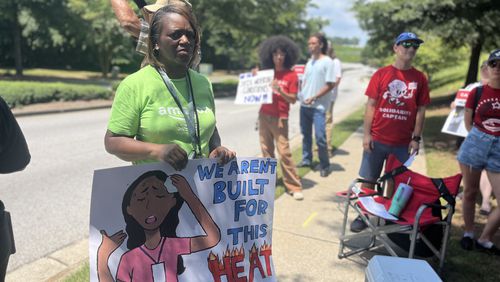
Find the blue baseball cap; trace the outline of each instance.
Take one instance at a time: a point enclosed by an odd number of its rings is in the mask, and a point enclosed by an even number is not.
[[[491,53],[490,54],[488,59],[488,63],[489,62],[497,60],[500,60],[500,49],[498,49],[496,50]]]
[[[403,32],[396,38],[395,43],[396,45],[404,41],[415,41],[419,43],[423,43],[424,41],[418,38],[416,34],[411,32]]]

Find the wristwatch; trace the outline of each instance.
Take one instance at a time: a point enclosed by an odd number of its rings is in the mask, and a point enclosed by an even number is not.
[[[421,136],[413,136],[412,139],[412,141],[414,141],[418,143],[420,143],[421,139]]]

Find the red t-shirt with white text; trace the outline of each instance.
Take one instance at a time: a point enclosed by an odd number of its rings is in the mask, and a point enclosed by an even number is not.
[[[496,136],[500,136],[500,89],[493,88],[488,85],[484,85],[481,96],[475,111],[473,123],[480,130],[491,135]],[[467,99],[465,107],[474,110],[475,96],[478,88],[474,88],[470,93]]]
[[[288,118],[290,105],[277,91],[273,91],[273,102],[270,104],[264,104],[261,106],[260,113],[280,118]],[[286,93],[296,95],[298,90],[298,79],[297,75],[294,71],[290,70],[286,70],[284,71],[275,71],[274,77],[278,82],[280,86],[282,91]]]
[[[430,103],[428,84],[426,77],[423,73],[413,68],[406,70],[400,70],[391,65],[377,70],[371,79],[366,91],[365,95],[376,100],[375,112],[372,123],[371,132],[373,140],[390,145],[408,145],[411,140],[412,134],[415,126],[417,110],[419,106],[424,106]]]

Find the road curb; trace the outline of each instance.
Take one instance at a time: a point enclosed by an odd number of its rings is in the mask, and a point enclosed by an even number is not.
[[[12,111],[15,117],[19,117],[28,116],[49,114],[91,110],[99,109],[110,108],[112,104],[112,100],[93,100],[89,101],[85,101],[63,102],[57,102],[38,104],[29,105],[19,109],[15,108]]]
[[[46,256],[7,273],[6,280],[8,282],[12,282],[23,281],[27,282],[44,281],[62,281],[66,276],[80,267],[84,262],[88,261],[88,240],[87,238],[69,245]]]

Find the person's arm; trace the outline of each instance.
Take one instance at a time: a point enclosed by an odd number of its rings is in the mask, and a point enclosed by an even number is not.
[[[335,86],[335,83],[333,82],[327,82],[319,91],[315,96],[308,98],[304,101],[304,104],[310,104],[314,103],[317,99],[325,95],[331,91]]]
[[[0,173],[10,173],[22,170],[29,164],[31,157],[26,140],[20,127],[6,102],[0,97]]]
[[[110,236],[103,230],[101,230],[102,240],[100,245],[97,251],[97,269],[98,281],[103,282],[113,282],[114,280],[108,265],[108,260],[111,255],[123,242],[128,235],[121,230]]]
[[[186,166],[188,159],[187,153],[177,144],[158,144],[140,141],[128,136],[120,135],[114,133],[108,130],[105,136],[105,148],[108,153],[115,155],[121,159],[127,161],[137,161],[151,159],[167,162],[169,164],[176,170],[182,170]]]
[[[274,79],[272,83],[272,88],[280,94],[288,103],[293,104],[296,102],[297,97],[296,93],[285,93],[279,85],[278,80]]]
[[[370,98],[369,97],[366,106],[364,117],[364,132],[363,143],[363,147],[365,151],[370,152],[373,148],[371,131],[374,114],[375,113],[376,99]]]
[[[420,145],[420,141],[422,134],[424,124],[426,107],[424,106],[419,106],[417,110],[417,112],[415,126],[413,133],[413,137],[409,145],[411,154],[415,152],[417,152],[418,153]]]
[[[217,127],[215,127],[214,131],[209,141],[209,151],[211,152],[216,148],[220,146],[221,146],[221,139],[219,134],[218,131]]]
[[[472,128],[473,124],[473,117],[472,119],[473,113],[473,109],[467,108],[465,108],[464,117],[464,124],[467,131],[470,132]]]
[[[341,81],[342,76],[341,78],[340,76],[338,77],[337,78],[337,79],[335,83],[335,87],[339,87],[339,85]]]
[[[126,0],[110,0],[112,8],[121,26],[130,34],[134,37],[138,39],[141,29],[141,24],[139,19],[133,10],[128,4]]]
[[[176,174],[171,176],[173,186],[177,188],[180,195],[185,201],[195,217],[203,229],[206,235],[199,236],[191,238],[191,253],[214,247],[220,240],[220,230],[204,206],[194,192],[187,181],[183,176]]]
[[[209,158],[215,158],[219,159],[219,163],[221,164],[225,164],[227,163],[236,156],[236,152],[232,151],[221,145],[221,139],[217,129],[217,127],[215,127],[214,132],[211,137],[209,141]]]

